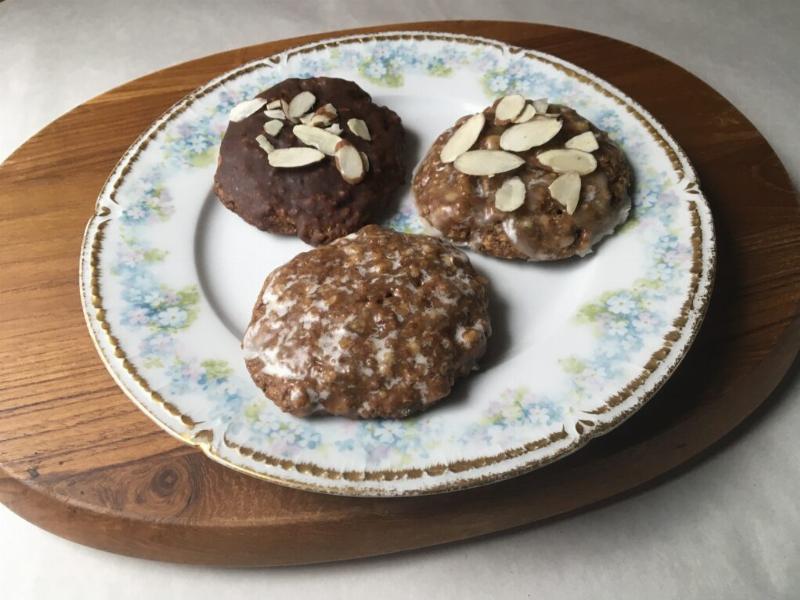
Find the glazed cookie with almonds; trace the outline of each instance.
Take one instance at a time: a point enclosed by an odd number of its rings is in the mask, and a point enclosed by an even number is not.
[[[434,230],[457,243],[469,244],[475,250],[501,258],[542,261],[587,255],[595,244],[627,219],[630,208],[631,169],[621,149],[603,132],[572,109],[565,106],[551,105],[544,99],[529,101],[519,95],[509,95],[500,99],[481,113],[464,117],[437,139],[418,169],[413,182],[413,191],[420,214]]]
[[[399,117],[388,108],[379,106],[355,83],[340,79],[319,77],[308,79],[288,79],[253,98],[237,105],[231,110],[229,125],[222,141],[214,184],[215,192],[224,205],[252,225],[270,232],[294,235],[313,245],[323,244],[354,231],[380,214],[404,179],[403,150],[404,131]]]
[[[465,254],[444,240],[426,236],[405,234],[371,225],[332,243],[300,254],[268,275],[257,301],[242,344],[248,370],[256,383],[280,409],[298,416],[327,413],[354,418],[401,418],[425,410],[447,396],[456,378],[469,374],[484,353],[491,330],[488,312],[487,280],[476,273]]]

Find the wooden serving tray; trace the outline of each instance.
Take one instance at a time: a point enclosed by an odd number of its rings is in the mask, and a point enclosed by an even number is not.
[[[161,560],[224,565],[275,565],[307,563],[381,554],[463,539],[563,515],[648,485],[696,456],[729,433],[765,401],[794,360],[800,344],[800,211],[788,176],[764,138],[728,101],[690,73],[642,49],[598,35],[557,27],[507,22],[441,22],[405,24],[357,31],[434,30],[480,35],[554,54],[598,74],[633,97],[665,125],[693,160],[714,213],[718,242],[717,284],[706,321],[694,346],[675,375],[646,407],[621,427],[554,465],[503,483],[453,494],[399,499],[344,498],[297,491],[244,476],[215,463],[161,431],[121,393],[101,363],[85,329],[79,298],[77,268],[82,233],[102,184],[123,152],[155,118],[192,89],[241,63],[303,43],[356,30],[279,41],[223,53],[169,68],[129,83],[85,103],[43,129],[0,166],[0,500],[25,518],[65,538],[111,551]]]

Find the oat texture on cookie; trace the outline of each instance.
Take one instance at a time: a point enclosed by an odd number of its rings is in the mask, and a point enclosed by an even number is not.
[[[621,149],[602,131],[572,109],[543,99],[529,100],[519,94],[500,98],[482,112],[464,117],[438,137],[414,177],[413,189],[420,215],[432,229],[453,241],[497,257],[535,261],[560,259],[584,255],[627,218],[630,208],[631,169]]]
[[[268,275],[258,298],[243,343],[247,367],[257,385],[280,409],[299,416],[326,413],[353,418],[403,418],[427,409],[447,396],[456,379],[471,372],[484,352],[491,328],[488,312],[488,281],[475,272],[466,255],[448,242],[428,236],[404,234],[372,225],[329,244],[299,255]]]

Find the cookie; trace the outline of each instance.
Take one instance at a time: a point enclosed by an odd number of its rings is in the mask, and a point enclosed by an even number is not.
[[[311,245],[324,244],[356,230],[366,223],[379,217],[404,179],[403,151],[404,133],[400,118],[391,110],[373,103],[370,96],[353,82],[334,78],[319,77],[307,79],[288,79],[234,107],[221,147],[214,182],[214,191],[223,204],[247,222],[263,230],[281,234],[296,235]]]
[[[243,342],[246,365],[256,384],[280,409],[298,416],[326,413],[353,418],[401,418],[425,410],[447,396],[456,379],[470,372],[484,353],[491,329],[488,311],[488,281],[476,273],[465,254],[444,240],[427,236],[405,234],[371,225],[332,243],[300,254],[268,275],[256,303]]]
[[[631,204],[629,194],[632,178],[631,169],[622,151],[606,134],[571,108],[547,104],[546,100],[528,101],[520,96],[505,96],[477,115],[464,117],[438,137],[421,164],[413,180],[413,190],[420,215],[436,230],[456,243],[467,244],[477,251],[500,258],[545,261],[585,255],[601,240],[627,219]]]

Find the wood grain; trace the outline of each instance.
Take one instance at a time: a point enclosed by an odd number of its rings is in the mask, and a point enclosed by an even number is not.
[[[124,554],[184,562],[236,565],[299,564],[381,554],[467,538],[562,515],[637,489],[692,459],[733,430],[769,396],[796,356],[800,340],[800,213],[788,176],[764,138],[730,103],[694,76],[649,52],[609,38],[557,27],[504,22],[445,22],[406,24],[358,31],[421,29],[476,34],[555,54],[594,72],[635,98],[668,128],[693,161],[713,210],[719,245],[717,284],[706,322],[684,363],[655,399],[620,428],[556,464],[511,481],[459,493],[407,499],[348,499],[287,489],[243,476],[213,463],[159,430],[118,390],[98,358],[84,326],[77,286],[77,265],[82,232],[103,182],[122,153],[156,117],[182,96],[217,75],[251,59],[334,34],[315,35],[249,47],[193,61],[138,79],[89,101],[47,126],[0,166],[0,497],[14,511],[44,528],[75,541]]]

